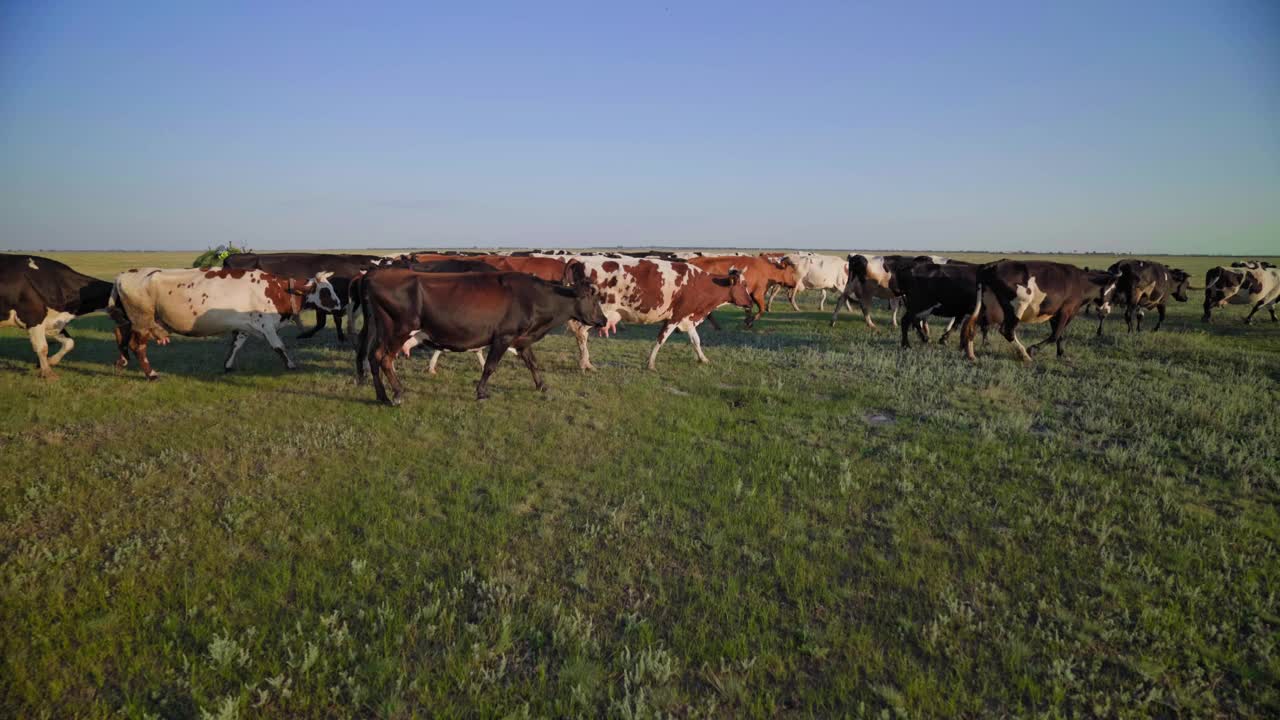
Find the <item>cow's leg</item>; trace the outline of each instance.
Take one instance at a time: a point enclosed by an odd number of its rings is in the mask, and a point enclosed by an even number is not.
[[[1135,314],[1135,332],[1140,333],[1141,329],[1142,322],[1145,315],[1145,311],[1141,308],[1138,308]]]
[[[234,330],[232,334],[231,342],[229,346],[227,355],[224,362],[224,371],[229,372],[233,369],[236,356],[248,338],[248,334],[238,330]]]
[[[668,321],[663,324],[656,343],[651,351],[648,362],[648,370],[656,370],[656,358],[660,349],[669,337],[678,327]]]
[[[1126,306],[1125,316],[1127,332],[1131,333],[1134,332],[1134,325],[1135,315],[1137,311],[1136,305],[1130,304]]]
[[[679,329],[687,334],[693,347],[696,356],[699,362],[704,364],[709,363],[709,359],[704,354],[697,329],[697,323],[687,319],[679,324]]]
[[[370,349],[368,344],[370,331],[371,319],[369,319],[363,325],[356,339],[355,368],[355,383],[358,385],[363,385],[365,378],[366,368],[370,365],[369,361]]]
[[[827,289],[823,288],[820,291],[820,312],[825,311],[825,303],[827,299]]]
[[[283,343],[276,331],[275,327],[269,324],[263,324],[258,330],[271,347],[282,359],[287,369],[293,370],[298,368],[289,356]]]
[[[706,319],[716,331],[721,331],[722,328],[716,319],[713,313],[709,313]]]
[[[129,340],[132,335],[132,326],[127,323],[117,325],[114,329],[115,336],[119,355],[114,364],[117,371],[121,370],[126,367],[128,363],[129,345]]]
[[[377,346],[371,354],[371,366],[377,400],[397,407],[401,404],[403,395],[403,387],[394,366],[396,352],[390,352],[385,347]],[[382,378],[384,373],[392,389],[392,395],[388,399]]]
[[[534,356],[531,345],[517,350],[518,355],[532,374],[535,387],[538,391],[546,392],[547,388],[540,369]]]
[[[1096,336],[1101,336],[1103,333],[1103,325],[1105,320],[1109,313],[1110,312],[1104,313],[1103,309],[1099,307],[1095,309],[1098,320],[1098,324],[1096,332]]]
[[[1014,345],[1015,349],[1023,363],[1031,363],[1032,359],[1030,354],[1017,336],[1017,332],[1018,320],[1016,315],[1006,314],[1006,319],[1001,329],[1003,335],[1007,341]]]
[[[1050,325],[1051,331],[1048,337],[1028,348],[1028,353],[1033,354],[1037,352],[1039,348],[1047,344],[1052,343],[1056,344],[1057,350],[1057,355],[1060,357],[1064,355],[1063,341],[1065,336],[1065,330],[1071,319],[1071,315],[1064,313],[1060,313],[1050,318]]]
[[[1155,306],[1158,314],[1158,318],[1156,326],[1152,330],[1152,332],[1157,332],[1161,327],[1164,321],[1166,314],[1166,306],[1163,302]]]
[[[432,351],[428,366],[428,373],[431,375],[437,375],[437,364],[441,356],[443,351],[437,349]]]
[[[147,340],[142,334],[135,331],[130,334],[129,346],[132,351],[139,361],[140,368],[144,375],[149,380],[158,380],[158,375],[152,368],[147,357]]]
[[[46,379],[56,379],[57,375],[51,368],[47,355],[48,345],[46,335],[46,329],[43,324],[37,324],[28,329],[29,339],[36,356],[39,367],[39,376]]]
[[[852,308],[849,302],[851,295],[850,293],[851,289],[850,284],[846,284],[845,288],[841,290],[835,302],[831,319],[831,327],[835,326],[840,307],[842,303],[852,312]]]
[[[307,339],[312,337],[326,326],[328,313],[322,310],[315,310],[316,320],[315,326],[297,335],[297,339]]]
[[[346,339],[344,331],[344,325],[345,313],[341,311],[333,314],[336,333],[340,343],[345,343]]]
[[[579,362],[580,370],[585,371],[596,371],[590,360],[588,344],[589,336],[589,326],[578,322],[575,320],[569,320],[568,325],[571,331],[574,335],[579,349]]]
[[[891,314],[892,326],[897,327],[899,322],[898,317],[898,312],[902,305],[902,299],[896,296],[889,299]]]
[[[1252,317],[1264,306],[1265,302],[1259,301],[1261,302],[1256,303],[1249,313],[1245,318],[1243,322],[1246,324],[1252,324]]]
[[[797,303],[797,299],[800,288],[799,286],[788,289],[788,300],[794,311],[800,311],[800,308]]]
[[[765,313],[765,305],[766,303],[763,290],[751,294],[752,305],[746,309],[746,316],[744,322],[744,328],[751,328],[756,320]]]
[[[1276,310],[1276,304],[1272,303],[1268,308],[1269,314],[1272,322],[1276,322],[1280,321],[1277,317]]]
[[[490,377],[496,370],[509,345],[508,341],[495,337],[490,346],[484,365],[481,378],[477,385],[476,394],[477,400],[484,400],[488,398],[487,384]]]
[[[782,290],[782,286],[778,284],[773,284],[768,291],[768,296],[766,306],[766,311],[771,311],[772,307],[777,295]]]
[[[909,340],[909,334],[912,323],[904,322],[900,325],[901,343],[901,347],[904,349],[909,349],[910,345]],[[921,337],[923,337],[923,333],[921,333]],[[917,330],[919,332],[918,327]]]
[[[59,349],[57,353],[48,359],[49,366],[55,366],[74,348],[75,344],[74,340],[67,331],[65,325],[57,329],[50,337],[59,343]]]
[[[953,317],[949,319],[943,333],[938,342],[939,345],[945,345],[948,338],[957,323],[957,317]]]

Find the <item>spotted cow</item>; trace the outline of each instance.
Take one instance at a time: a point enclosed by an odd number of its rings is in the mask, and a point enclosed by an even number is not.
[[[977,284],[974,310],[965,322],[962,331],[962,345],[968,358],[974,361],[973,340],[977,325],[986,312],[994,313],[997,307],[1002,318],[1001,332],[1008,341],[1013,344],[1024,362],[1031,362],[1031,355],[1045,344],[1056,343],[1058,357],[1065,355],[1064,334],[1071,321],[1081,308],[1091,303],[1099,303],[1105,311],[1109,311],[1109,302],[1116,285],[1117,277],[1107,272],[1085,270],[1069,264],[1041,261],[1020,261],[1002,260],[980,266],[977,272]],[[1050,322],[1051,332],[1048,338],[1026,349],[1015,334],[1020,323]]]
[[[40,376],[49,380],[57,377],[53,369],[73,348],[75,343],[66,330],[67,324],[76,318],[106,308],[111,294],[111,283],[84,275],[59,262],[38,255],[0,255],[0,327],[15,327],[26,330],[37,360]],[[52,357],[48,356],[48,339],[55,339],[61,347]]]
[[[657,341],[649,354],[648,369],[656,369],[656,356],[674,330],[680,330],[688,335],[699,363],[710,362],[702,350],[697,328],[716,308],[724,304],[733,304],[749,310],[755,302],[748,292],[744,273],[734,270],[725,275],[709,273],[689,263],[616,256],[581,255],[572,257],[583,265],[587,278],[600,290],[601,304],[607,319],[602,335],[613,333],[620,322],[647,324],[661,323]],[[595,370],[590,360],[587,327],[571,322],[569,326],[576,336],[580,352],[579,361],[582,370]]]
[[[1206,280],[1203,321],[1210,322],[1212,311],[1229,303],[1248,305],[1252,308],[1244,320],[1246,324],[1252,322],[1253,315],[1263,308],[1267,309],[1273,322],[1277,320],[1276,305],[1280,298],[1280,269],[1272,267],[1263,267],[1260,262],[1257,267],[1226,268],[1221,266],[1210,269],[1206,274]]]
[[[1129,332],[1140,332],[1145,310],[1154,309],[1158,312],[1158,320],[1153,332],[1158,331],[1165,320],[1167,305],[1171,297],[1180,302],[1187,302],[1191,275],[1179,269],[1172,269],[1160,263],[1139,259],[1130,258],[1115,262],[1107,270],[1117,277],[1116,288],[1111,299],[1110,306],[1124,305],[1126,324]],[[1102,335],[1103,324],[1108,314],[1100,305],[1097,309],[1098,322],[1097,335]]]
[[[902,291],[897,281],[898,273],[905,272],[918,263],[946,264],[951,261],[944,257],[928,255],[913,256],[909,255],[894,255],[872,256],[861,254],[851,254],[847,256],[848,281],[833,309],[831,325],[835,325],[842,301],[857,300],[862,311],[866,325],[874,330],[876,326],[870,316],[871,300],[878,297],[889,301],[892,324],[896,327],[898,323],[898,313],[901,303]]]
[[[170,333],[194,337],[204,337],[232,333],[232,338],[224,364],[225,371],[232,371],[236,355],[250,335],[263,338],[283,360],[288,369],[296,368],[278,334],[278,328],[295,318],[307,305],[336,315],[341,310],[327,272],[321,272],[306,282],[278,276],[264,271],[220,268],[176,269],[141,268],[129,270],[117,276],[112,294],[117,310],[116,338],[120,353],[115,365],[120,370],[127,365],[130,350],[137,357],[144,375],[152,381],[158,377],[147,359],[147,343],[152,340],[163,346],[170,342]]]

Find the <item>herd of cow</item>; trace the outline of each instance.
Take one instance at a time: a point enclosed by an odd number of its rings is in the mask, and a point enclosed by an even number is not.
[[[237,353],[250,335],[263,338],[292,370],[295,366],[277,332],[287,322],[299,324],[303,309],[315,310],[318,324],[297,337],[312,337],[332,314],[340,342],[363,320],[355,345],[355,375],[360,383],[369,371],[379,401],[399,405],[404,391],[394,361],[420,345],[434,351],[429,368],[433,374],[440,352],[477,351],[483,367],[476,397],[486,398],[488,380],[507,351],[520,356],[539,390],[546,388],[531,346],[556,327],[567,325],[578,341],[580,368],[593,371],[587,344],[591,328],[609,336],[621,322],[662,325],[647,362],[653,370],[659,350],[676,329],[687,333],[698,361],[707,362],[696,328],[726,303],[744,308],[749,328],[785,288],[793,308],[798,291],[814,289],[837,293],[830,322],[835,325],[840,310],[858,304],[869,328],[872,298],[887,299],[904,348],[913,329],[927,343],[930,315],[949,319],[941,341],[959,324],[963,352],[972,361],[975,334],[995,326],[1026,362],[1040,346],[1053,343],[1062,356],[1065,330],[1076,315],[1092,308],[1098,317],[1098,335],[1113,305],[1123,306],[1129,331],[1140,331],[1144,311],[1155,309],[1162,325],[1169,300],[1188,301],[1190,275],[1144,259],[1122,259],[1103,272],[1056,262],[1005,260],[979,265],[933,256],[848,254],[847,259],[812,253],[737,255],[656,252],[572,253],[557,250],[506,253],[422,252],[396,256],[296,253],[230,255],[220,268],[178,269],[139,268],[119,274],[113,284],[87,276],[51,259],[29,255],[0,255],[0,325],[27,329],[42,376],[53,377],[53,368],[75,345],[65,327],[73,318],[104,310],[116,321],[117,368],[125,368],[132,353],[149,380],[157,377],[146,355],[149,341],[167,345],[171,333],[196,337],[231,334],[224,369],[232,370]],[[1213,310],[1230,302],[1250,305],[1246,322],[1265,307],[1274,322],[1280,293],[1280,270],[1265,262],[1243,262],[1211,269],[1206,276],[1203,320],[1209,322]],[[1049,322],[1050,336],[1028,348],[1016,336],[1019,324]],[[61,344],[56,354],[48,356],[49,339]]]

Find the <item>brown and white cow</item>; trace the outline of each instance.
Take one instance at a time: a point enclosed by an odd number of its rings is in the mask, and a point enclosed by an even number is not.
[[[1108,268],[1108,272],[1117,276],[1117,283],[1110,305],[1124,305],[1126,322],[1129,333],[1135,331],[1139,332],[1146,309],[1157,309],[1158,320],[1153,332],[1158,331],[1165,320],[1168,301],[1172,298],[1180,302],[1187,302],[1190,283],[1190,275],[1179,269],[1172,269],[1160,263],[1133,258],[1117,261]],[[1104,322],[1109,313],[1097,307],[1098,322],[1097,335],[1101,335]]]
[[[1039,347],[1052,342],[1056,344],[1058,357],[1064,355],[1064,333],[1074,316],[1086,305],[1098,302],[1106,312],[1117,281],[1116,276],[1106,272],[1085,270],[1069,264],[1041,261],[1020,261],[1002,260],[981,266],[977,273],[977,288],[974,311],[965,322],[962,332],[962,345],[968,358],[974,361],[973,341],[976,328],[985,308],[998,309],[1002,317],[1001,332],[1008,341],[1013,344],[1024,362],[1031,362],[1031,356]],[[1016,330],[1021,323],[1039,323],[1049,321],[1052,332],[1048,338],[1027,348],[1017,339]]]
[[[41,256],[0,254],[0,327],[15,327],[26,330],[37,360],[40,376],[49,380],[57,377],[53,369],[74,347],[74,341],[66,331],[66,325],[77,317],[106,308],[110,299],[112,284],[83,274],[59,262]],[[48,339],[58,340],[60,348],[52,357],[48,356]]]
[[[325,271],[303,283],[258,270],[224,269],[176,269],[142,268],[129,270],[117,276],[112,296],[117,327],[115,332],[120,355],[115,364],[119,370],[127,365],[130,349],[136,355],[145,376],[152,381],[158,377],[148,361],[146,351],[148,342],[154,340],[161,345],[169,344],[171,333],[193,337],[205,337],[233,333],[224,365],[226,371],[231,371],[237,353],[250,335],[264,338],[282,359],[289,370],[297,367],[287,353],[277,331],[283,324],[293,321],[306,305],[334,314],[340,312],[341,305]]]
[[[1244,304],[1252,307],[1244,320],[1246,324],[1251,323],[1253,315],[1263,308],[1267,309],[1273,322],[1277,320],[1276,305],[1280,300],[1280,269],[1257,262],[1255,267],[1246,266],[1227,268],[1221,266],[1210,269],[1206,274],[1206,282],[1203,321],[1210,322],[1212,310],[1229,304]]]
[[[723,255],[690,258],[688,263],[714,275],[728,275],[731,270],[739,270],[742,274],[742,282],[755,308],[747,307],[744,326],[749,328],[767,309],[767,294],[772,284],[790,288],[795,286],[797,281],[795,265],[787,258],[775,259],[764,256]]]
[[[662,323],[658,339],[649,356],[648,369],[656,369],[656,355],[670,335],[677,329],[688,334],[698,362],[709,362],[702,350],[697,328],[719,305],[732,304],[751,310],[753,300],[746,290],[746,279],[736,270],[727,275],[715,275],[688,263],[654,259],[613,256],[581,255],[571,257],[582,264],[587,277],[600,291],[601,304],[608,322],[601,334],[613,332],[621,321],[641,324]],[[588,349],[588,329],[578,324],[570,323],[580,350],[579,364],[582,370],[593,370]]]

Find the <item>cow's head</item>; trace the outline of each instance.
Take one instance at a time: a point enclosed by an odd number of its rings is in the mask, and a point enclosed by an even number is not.
[[[762,255],[776,271],[770,279],[787,287],[795,287],[798,281],[798,275],[795,263],[789,258],[785,256],[770,258]]]
[[[334,313],[341,311],[342,305],[337,293],[330,281],[333,273],[328,271],[322,271],[302,285],[297,285],[294,280],[289,281],[288,289],[291,296],[295,297],[295,316],[305,307],[314,308],[325,312]]]
[[[1190,274],[1180,269],[1171,269],[1169,273],[1172,281],[1173,287],[1171,294],[1174,298],[1180,302],[1186,302],[1189,300],[1190,280]]]
[[[562,286],[555,286],[555,291],[565,297],[572,298],[573,303],[571,313],[573,319],[590,327],[603,328],[608,325],[608,319],[604,313],[600,300],[599,290],[586,275],[585,268],[581,263],[575,261],[566,265],[566,284]]]
[[[858,254],[851,254],[847,256],[848,262],[848,273],[850,279],[864,280],[867,275],[867,271],[869,260],[866,255]]]
[[[735,305],[750,309],[754,304],[745,282],[746,271],[735,268],[731,268],[727,276],[713,277],[713,282],[719,286],[729,288],[730,302]]]
[[[1105,317],[1110,313],[1112,300],[1121,277],[1119,273],[1104,271],[1091,271],[1085,268],[1086,277],[1092,288],[1085,300],[1095,305],[1100,316]]]
[[[1226,305],[1237,294],[1251,292],[1253,278],[1248,270],[1231,270],[1220,266],[1210,269],[1206,274],[1206,280],[1203,321],[1210,322],[1212,309]]]

